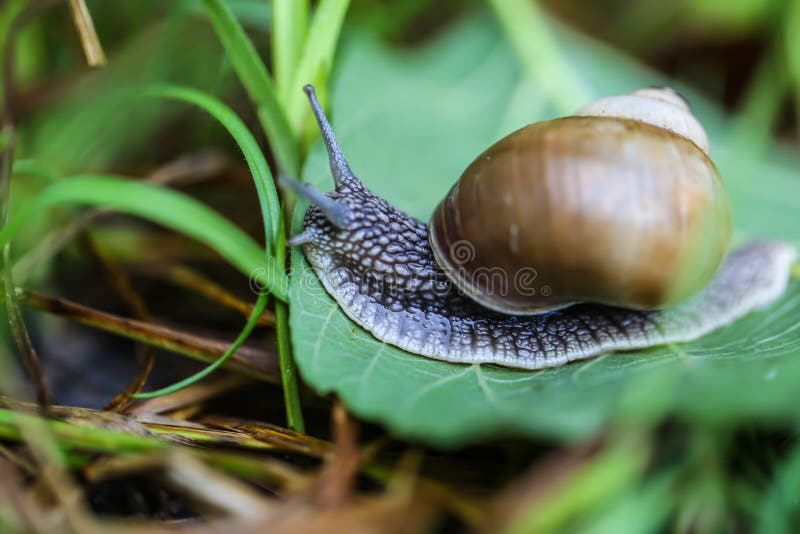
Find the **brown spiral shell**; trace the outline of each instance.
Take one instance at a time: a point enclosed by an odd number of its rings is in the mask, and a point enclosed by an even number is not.
[[[659,126],[623,117],[573,116],[529,125],[503,138],[475,159],[436,209],[429,223],[430,239],[438,263],[459,287],[482,305],[503,313],[530,314],[583,301],[640,309],[653,309],[674,305],[698,291],[714,276],[726,253],[731,233],[731,206],[717,170],[705,152],[687,138]]]

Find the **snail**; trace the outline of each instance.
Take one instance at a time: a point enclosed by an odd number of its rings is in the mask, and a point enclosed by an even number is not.
[[[301,232],[287,241],[290,246],[301,246],[318,279],[346,314],[378,339],[419,355],[450,362],[485,363],[524,369],[543,369],[615,351],[693,340],[777,299],[787,286],[794,249],[783,241],[755,241],[727,254],[731,230],[731,207],[719,174],[709,158],[707,135],[683,98],[669,88],[652,88],[599,100],[572,116],[527,125],[497,142],[474,160],[435,210],[428,225],[409,216],[369,190],[351,171],[311,86],[304,87],[328,153],[336,191],[324,193],[309,184],[283,177],[281,183],[309,201]]]

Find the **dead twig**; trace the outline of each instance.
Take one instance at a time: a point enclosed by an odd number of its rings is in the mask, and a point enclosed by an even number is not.
[[[323,458],[331,449],[331,444],[326,441],[293,431],[289,429],[268,423],[245,421],[238,419],[219,416],[207,416],[198,421],[211,428],[222,430],[238,432],[260,441],[275,444],[280,444],[293,452],[317,458]]]
[[[228,350],[230,343],[203,337],[166,327],[143,322],[92,309],[65,299],[49,297],[33,291],[17,289],[17,296],[24,305],[68,318],[82,324],[173,352],[179,353],[204,362],[214,362]],[[277,384],[280,380],[279,364],[276,353],[271,350],[240,347],[226,363],[225,367],[257,379]]]
[[[103,67],[106,63],[106,58],[98,37],[90,14],[84,0],[70,0],[70,5],[75,25],[78,31],[83,49],[89,66],[94,67]]]
[[[251,313],[254,305],[240,299],[212,280],[189,268],[181,265],[154,263],[133,265],[133,271],[166,281],[177,286],[192,290],[213,302],[238,312],[247,318]],[[258,326],[275,326],[275,316],[273,312],[266,309],[257,322]]]
[[[103,255],[98,249],[89,233],[86,231],[81,234],[80,242],[88,254],[107,276],[111,285],[122,300],[127,306],[135,318],[148,323],[152,322],[152,318],[143,298],[135,291],[126,275],[119,269],[115,263]],[[141,363],[139,372],[124,390],[119,393],[106,405],[106,410],[122,412],[133,402],[133,395],[142,391],[152,370],[155,359],[155,350],[151,345],[141,344],[137,346]]]
[[[341,506],[351,498],[354,483],[360,467],[361,457],[358,441],[358,423],[352,419],[343,405],[338,400],[333,406],[331,415],[334,440],[334,447],[326,456],[316,487],[316,499],[320,506],[333,508]]]

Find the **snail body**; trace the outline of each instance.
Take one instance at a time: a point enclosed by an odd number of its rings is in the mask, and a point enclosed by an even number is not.
[[[784,290],[794,252],[788,245],[776,242],[751,243],[727,256],[722,266],[730,234],[730,205],[717,172],[707,155],[707,139],[696,119],[669,111],[686,105],[670,91],[646,90],[632,94],[635,99],[657,100],[644,121],[628,117],[614,108],[631,111],[612,97],[583,109],[585,115],[530,125],[505,138],[477,158],[437,208],[428,227],[379,198],[355,177],[341,152],[310,85],[307,91],[325,141],[337,189],[327,195],[307,184],[285,181],[311,204],[304,217],[304,230],[289,241],[300,246],[323,285],[349,317],[383,341],[420,355],[453,362],[488,363],[530,369],[552,367],[605,352],[694,339],[776,299]],[[641,162],[642,150],[654,155],[652,161]],[[467,244],[466,255],[457,247]]]

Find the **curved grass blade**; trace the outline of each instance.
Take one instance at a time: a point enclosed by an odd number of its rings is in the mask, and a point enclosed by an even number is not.
[[[225,127],[236,142],[244,156],[254,180],[261,208],[268,250],[274,248],[275,240],[277,236],[280,218],[280,206],[275,184],[267,163],[255,139],[241,119],[226,105],[214,97],[196,89],[176,85],[156,84],[134,89],[123,93],[123,97],[140,98],[158,98],[178,100],[199,107],[211,115]]]
[[[263,128],[268,137],[281,169],[294,176],[298,175],[299,163],[299,154],[297,145],[283,109],[280,105],[272,82],[265,66],[252,43],[230,9],[223,0],[203,0],[203,5],[233,67],[245,88],[251,100],[257,107],[257,113]]]
[[[192,198],[167,188],[107,175],[90,175],[68,178],[49,186],[17,213],[0,232],[0,246],[4,245],[32,219],[40,216],[43,210],[58,205],[81,204],[108,208],[138,216],[163,225],[195,239],[213,249],[243,273],[251,277],[279,299],[287,300],[288,280],[281,265],[271,256],[265,256],[261,247],[241,230],[219,214]]]
[[[61,173],[54,167],[42,161],[34,159],[23,159],[14,161],[12,170],[13,174],[18,174],[29,175],[45,182],[54,182],[60,179]]]
[[[194,89],[176,86],[160,85],[136,89],[132,96],[174,98],[199,106],[210,113],[226,127],[239,145],[245,156],[256,184],[264,220],[267,248],[276,252],[278,265],[285,265],[285,237],[280,215],[281,210],[274,181],[264,158],[253,136],[232,110],[214,98]],[[304,427],[299,398],[295,366],[292,360],[288,340],[288,313],[285,308],[278,311],[278,342],[288,422],[292,429],[302,432]]]
[[[227,361],[247,339],[258,322],[268,302],[268,295],[262,292],[259,296],[246,324],[239,335],[226,352],[218,359],[213,363],[202,370],[193,375],[164,388],[159,389],[155,391],[135,394],[132,398],[139,399],[145,399],[157,397],[169,394],[185,388],[208,376]]]

